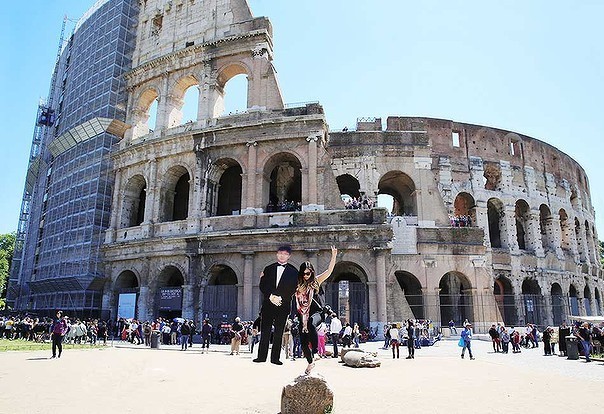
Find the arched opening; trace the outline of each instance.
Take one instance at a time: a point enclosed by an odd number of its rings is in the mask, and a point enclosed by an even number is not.
[[[188,171],[182,166],[177,166],[169,169],[164,176],[161,194],[161,210],[160,221],[165,222],[183,220],[188,217],[189,206],[190,178]]]
[[[241,209],[242,189],[242,176],[243,172],[239,163],[232,159],[223,159],[216,162],[213,166],[209,179],[209,184],[207,201],[211,215],[216,215],[221,216],[239,214]]]
[[[487,212],[489,227],[489,237],[490,243],[492,248],[501,248],[502,246],[501,230],[503,226],[504,215],[503,214],[503,204],[500,200],[495,198],[490,198],[487,203]]]
[[[224,114],[232,114],[246,111],[248,107],[247,99],[248,89],[248,78],[246,74],[239,74],[230,79],[226,84],[224,89],[225,91],[225,100],[224,105],[225,109]]]
[[[395,271],[395,277],[403,292],[407,303],[402,303],[403,309],[408,311],[403,313],[403,319],[424,319],[424,304],[422,288],[421,284],[417,278],[411,273],[404,271]]]
[[[564,297],[561,286],[557,283],[553,283],[551,287],[552,308],[553,312],[553,319],[554,325],[560,325],[565,319],[565,308]]]
[[[359,181],[354,177],[348,174],[344,174],[336,177],[336,181],[339,189],[341,198],[345,205],[346,209],[358,209],[362,208],[361,200],[360,187]]]
[[[181,109],[182,115],[180,124],[184,124],[198,121],[199,95],[200,97],[199,86],[197,85],[194,86],[190,86],[186,91],[183,97],[183,105]]]
[[[535,279],[527,279],[522,282],[522,298],[524,306],[525,318],[525,323],[531,323],[540,325],[544,323],[542,317],[546,312],[542,312],[543,304],[543,298],[539,284]]]
[[[132,138],[135,139],[145,135],[153,131],[156,127],[158,104],[158,99],[159,95],[155,89],[149,89],[140,94],[136,104],[129,114],[133,127]]]
[[[183,274],[177,267],[170,265],[164,268],[160,273],[157,280],[156,313],[159,317],[171,319],[182,315],[182,288],[185,283]]]
[[[461,273],[453,271],[444,274],[439,283],[439,293],[440,307],[441,325],[446,326],[450,320],[454,321],[456,326],[461,326],[466,319],[471,322],[473,321],[473,304],[471,291],[472,286],[466,276]]]
[[[405,215],[410,216],[416,216],[417,212],[415,186],[413,181],[408,175],[398,171],[390,171],[381,178],[378,185],[379,194],[386,194],[392,196],[394,200],[392,214],[401,216]]]
[[[141,175],[135,175],[129,179],[125,186],[122,207],[120,228],[124,228],[138,226],[144,221],[146,194],[146,179]]]
[[[224,265],[218,264],[211,267],[207,279],[208,283],[203,292],[203,304],[202,306],[204,319],[210,319],[214,324],[227,321],[231,321],[237,316],[237,309],[238,289],[237,285],[238,281],[237,275],[231,267]]]
[[[564,251],[568,252],[572,251],[572,227],[571,222],[568,218],[567,212],[563,209],[559,209],[559,215],[561,234],[561,247]]]
[[[506,276],[499,276],[494,281],[493,291],[501,315],[505,324],[512,327],[518,323],[518,318],[515,305],[515,301],[513,289],[511,282]]]
[[[139,282],[135,273],[129,270],[127,270],[120,273],[114,284],[114,293],[117,297],[116,310],[116,314],[118,318],[134,318],[138,316],[137,311],[137,305],[139,293]]]
[[[454,202],[454,211],[451,224],[455,227],[468,227],[475,226],[476,222],[476,204],[473,196],[468,193],[462,192],[457,195]]]
[[[544,252],[555,252],[555,238],[553,218],[552,217],[551,212],[548,206],[543,203],[540,207],[540,227],[541,241]]]
[[[322,285],[325,291],[325,303],[330,305],[333,309],[337,311],[343,323],[349,322],[352,325],[357,322],[361,328],[369,328],[369,304],[368,295],[367,276],[362,268],[354,262],[338,262],[335,267],[329,279]]]
[[[266,208],[266,212],[292,211],[301,210],[302,204],[302,176],[301,171],[302,167],[300,162],[294,155],[287,153],[279,153],[270,158],[264,167],[265,177],[269,177],[268,181],[264,180],[264,189],[265,199],[267,203]]]
[[[588,285],[586,285],[584,289],[583,301],[586,312],[586,316],[592,316],[592,310],[591,301],[592,303],[591,296],[591,292]]]
[[[596,315],[601,316],[602,316],[602,308],[601,299],[599,291],[597,287],[595,287],[594,290],[594,310]]]
[[[579,218],[575,218],[575,235],[579,257],[582,263],[586,261],[586,255],[585,246],[583,241],[581,225],[578,219]]]
[[[213,111],[213,117],[219,117],[225,115],[247,110],[248,106],[248,81],[246,69],[242,65],[234,64],[223,69],[218,76],[215,91],[215,99]]]
[[[579,307],[578,296],[578,292],[576,288],[572,283],[569,288],[569,289],[570,311],[572,316],[579,316]]]
[[[530,243],[528,239],[528,231],[530,219],[530,209],[526,201],[522,200],[518,200],[515,205],[515,218],[517,238],[517,242],[520,250],[530,250]]]

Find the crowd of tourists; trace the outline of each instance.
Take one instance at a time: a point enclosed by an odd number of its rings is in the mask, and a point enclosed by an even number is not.
[[[375,207],[375,201],[369,198],[365,194],[361,197],[352,197],[344,199],[345,209],[371,209]]]
[[[415,349],[421,349],[422,347],[431,346],[441,339],[441,334],[435,327],[431,320],[420,320],[408,319],[407,321],[386,324],[384,327],[384,344],[382,349],[392,349],[393,358],[399,358],[400,354],[399,347],[403,346],[407,347],[408,351],[407,359],[414,359]]]
[[[472,220],[471,216],[467,215],[457,215],[449,214],[449,218],[451,227],[471,227],[472,225]]]

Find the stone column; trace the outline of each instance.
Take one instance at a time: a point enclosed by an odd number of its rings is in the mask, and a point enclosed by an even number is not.
[[[246,196],[245,200],[242,200],[242,214],[256,214],[256,200],[257,178],[257,147],[258,145],[256,141],[251,141],[246,144],[248,148],[248,165],[246,179]]]
[[[484,245],[491,248],[490,240],[487,203],[481,200],[476,202],[476,209],[475,207],[476,215],[476,221],[475,226],[484,229]]]
[[[445,324],[449,321],[441,321],[440,304],[439,296],[440,288],[436,287],[434,288],[422,288],[422,294],[424,298],[424,318],[432,320],[436,325],[439,321],[441,325]]]
[[[554,245],[555,253],[559,260],[564,260],[564,253],[562,247],[562,232],[560,220],[552,215],[551,219],[551,223],[553,235],[553,241]]]
[[[544,257],[545,255],[541,238],[540,223],[540,214],[537,212],[530,212],[528,225],[529,241],[533,248],[534,253],[538,257]]]
[[[525,305],[524,304],[522,292],[522,281],[512,281],[513,286],[514,298],[515,307],[517,312],[518,325],[521,326],[526,325]]]
[[[308,205],[312,206],[316,206],[318,198],[317,195],[318,188],[317,187],[317,142],[319,138],[318,134],[314,134],[306,138],[306,139],[309,144],[308,149],[308,158],[309,162],[308,167],[308,186],[307,190],[308,194]]]
[[[137,302],[137,310],[138,318],[142,320],[151,320],[153,317],[153,315],[150,315],[149,308],[149,286],[141,286],[139,289],[139,294]]]
[[[384,322],[379,320],[378,300],[377,283],[374,281],[368,281],[367,286],[368,284],[369,307],[370,313],[370,326],[374,331],[377,327],[377,340],[384,340],[383,331],[383,326]]]
[[[106,233],[106,241],[110,243],[114,242],[116,239],[116,231],[118,227],[120,212],[121,198],[122,200],[121,193],[122,169],[116,169],[113,194],[111,219],[110,226]]]
[[[242,318],[245,320],[254,320],[255,318],[253,314],[253,285],[254,255],[254,251],[246,251],[241,253],[244,257],[243,287],[243,307]]]
[[[553,321],[553,312],[552,299],[551,294],[545,294],[547,295],[543,295],[543,304],[544,308],[545,308],[543,313],[545,318],[546,324],[549,326],[553,326],[554,322]]]
[[[193,301],[193,285],[187,284],[182,286],[182,317],[186,319],[193,319],[194,314]]]
[[[148,162],[147,167],[147,175],[148,181],[146,189],[146,194],[144,215],[144,219],[141,225],[142,237],[145,238],[153,237],[154,233],[153,226],[155,222],[154,218],[156,214],[155,211],[155,199],[157,195],[157,162],[155,158],[151,158]]]
[[[587,263],[588,264],[590,263],[589,256],[589,245],[588,245],[585,231],[584,224],[580,220],[579,237],[578,243],[580,247],[580,254],[581,262]]]
[[[156,132],[162,130],[168,127],[168,120],[170,109],[170,100],[168,95],[168,91],[169,73],[162,73],[161,88],[160,95],[158,99],[158,105],[156,119],[156,124],[153,132]]]
[[[519,247],[517,237],[516,227],[515,206],[507,206],[507,204],[504,208],[504,216],[503,220],[505,223],[505,229],[501,229],[501,235],[502,247],[507,247],[512,254],[519,254]]]
[[[377,321],[383,324],[387,322],[386,317],[387,304],[386,289],[385,249],[377,249],[375,253],[376,253],[376,282],[377,304]]]
[[[203,207],[202,203],[203,193],[203,180],[204,168],[201,157],[196,157],[196,163],[194,169],[192,203],[192,209],[188,219],[190,224],[189,229],[191,233],[199,233],[201,230],[201,219],[203,216]]]

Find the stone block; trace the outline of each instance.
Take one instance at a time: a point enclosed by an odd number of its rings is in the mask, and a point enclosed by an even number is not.
[[[282,391],[281,402],[281,414],[321,414],[333,412],[333,392],[323,377],[318,374],[298,376],[293,382],[285,386]]]

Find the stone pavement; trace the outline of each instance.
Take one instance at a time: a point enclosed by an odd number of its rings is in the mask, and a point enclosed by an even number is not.
[[[50,352],[0,352],[0,413],[139,413],[279,413],[281,388],[305,370],[305,360],[285,361],[283,366],[251,363],[252,356],[247,350],[238,356],[229,356],[228,346],[215,346],[209,354],[202,354],[198,345],[184,353],[174,346],[156,350],[123,344],[96,350],[66,350],[61,359],[48,359]],[[518,412],[526,410],[549,413],[564,413],[568,404],[602,413],[604,405],[601,395],[604,382],[604,364],[600,362],[587,363],[554,356],[542,357],[542,348],[524,351],[520,354],[494,354],[489,342],[473,341],[477,360],[461,359],[456,341],[443,341],[434,346],[416,350],[416,360],[405,360],[406,348],[401,348],[401,359],[393,360],[391,352],[379,349],[381,344],[377,342],[361,345],[368,351],[378,351],[383,365],[379,368],[348,368],[331,358],[318,361],[315,370],[324,376],[335,392],[335,413],[381,413],[391,411],[442,413],[493,412]]]

